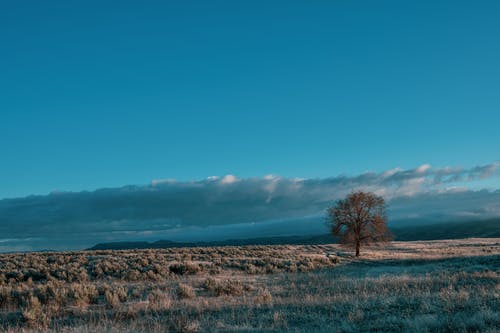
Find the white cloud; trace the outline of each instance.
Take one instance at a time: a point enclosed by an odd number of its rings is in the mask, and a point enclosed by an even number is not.
[[[266,200],[266,203],[270,203],[273,197],[273,195],[276,190],[279,183],[280,178],[276,176],[272,175],[266,175],[263,179],[268,182],[267,183],[264,187],[268,192],[268,196]]]
[[[168,179],[162,179],[152,180],[151,183],[152,186],[156,186],[166,184],[171,184],[176,182],[176,179],[170,178],[166,178]]]
[[[220,181],[221,184],[230,184],[234,183],[238,181],[237,177],[231,174],[227,174],[229,175],[225,175]]]
[[[389,177],[403,170],[404,169],[399,168],[399,167],[395,168],[385,171],[380,175],[384,178]]]
[[[432,167],[428,164],[424,164],[420,166],[416,169],[417,174],[418,173],[424,173],[430,169]]]

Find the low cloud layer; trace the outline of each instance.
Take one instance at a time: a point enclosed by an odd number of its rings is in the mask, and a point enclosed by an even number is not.
[[[191,237],[210,237],[215,239],[277,235],[283,232],[321,232],[324,227],[322,217],[327,206],[355,189],[372,191],[385,197],[388,202],[390,223],[421,223],[500,216],[500,191],[494,188],[479,190],[468,185],[479,182],[487,182],[500,175],[500,162],[468,169],[452,168],[434,168],[426,164],[410,170],[394,169],[379,173],[366,173],[356,176],[341,176],[323,179],[303,179],[283,178],[271,175],[260,178],[240,178],[230,175],[189,182],[179,182],[172,179],[152,181],[150,185],[105,189],[89,192],[64,193],[56,192],[46,196],[34,196],[0,201],[0,233],[0,251],[42,249],[75,249],[89,246],[104,241],[174,239],[185,239]]]

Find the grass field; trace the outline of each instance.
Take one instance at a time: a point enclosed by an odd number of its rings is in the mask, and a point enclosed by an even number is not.
[[[379,247],[365,248],[360,259],[353,257],[351,252],[336,245],[243,246],[233,247],[183,248],[145,250],[10,254],[0,255],[0,330],[10,332],[219,332],[275,331],[318,332],[499,332],[500,323],[500,238],[482,238],[445,241],[395,242]]]

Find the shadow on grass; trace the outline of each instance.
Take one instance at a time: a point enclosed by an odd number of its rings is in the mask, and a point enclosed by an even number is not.
[[[470,256],[449,258],[429,259],[382,259],[378,260],[368,259],[355,259],[343,265],[330,269],[333,271],[337,270],[341,274],[357,273],[355,275],[367,275],[372,276],[408,273],[415,274],[422,274],[438,272],[445,270],[449,272],[463,271],[468,272],[480,272],[488,270],[495,271],[500,270],[500,255],[491,255],[487,256]]]

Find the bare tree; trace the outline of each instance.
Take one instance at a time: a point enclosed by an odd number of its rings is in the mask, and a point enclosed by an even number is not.
[[[356,256],[360,256],[360,249],[362,244],[368,244],[378,242],[382,242],[391,240],[392,236],[386,224],[387,220],[385,209],[385,202],[383,198],[374,194],[374,193],[358,191],[350,194],[344,199],[337,201],[334,206],[327,208],[327,216],[333,235],[339,237],[341,243],[355,246],[356,252]]]

